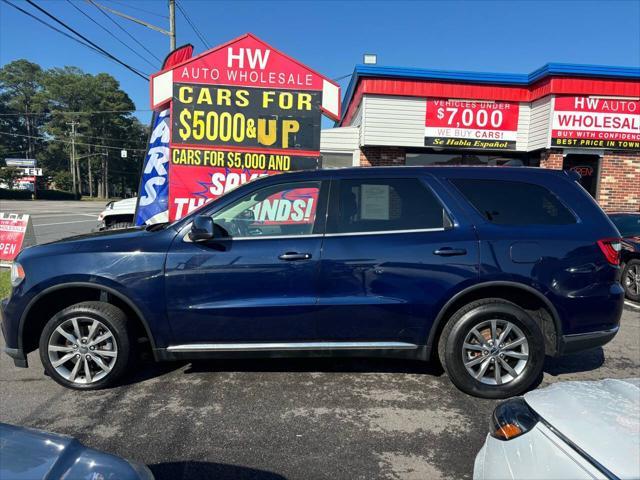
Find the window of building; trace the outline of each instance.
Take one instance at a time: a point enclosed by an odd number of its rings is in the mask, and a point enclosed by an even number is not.
[[[559,200],[556,196],[544,187],[529,183],[497,180],[459,179],[450,180],[480,213],[492,223],[504,225],[556,225],[573,224],[576,220],[572,214]]]
[[[406,165],[413,166],[457,165],[500,166],[539,166],[539,155],[535,154],[511,153],[508,152],[495,154],[475,153],[419,151],[417,152],[406,152]]]
[[[330,168],[349,167],[353,166],[353,155],[351,152],[347,153],[341,152],[322,152],[321,157],[321,164],[322,168]]]
[[[321,182],[297,182],[266,187],[250,194],[236,201],[213,216],[214,223],[224,230],[225,236],[236,237],[261,237],[291,235],[309,235],[313,233],[318,203],[320,195]]]
[[[442,206],[429,189],[417,178],[395,179],[374,179],[340,180],[336,199],[337,207],[330,210],[335,213],[330,221],[329,231],[333,233],[346,233],[414,230],[442,228],[449,223]]]

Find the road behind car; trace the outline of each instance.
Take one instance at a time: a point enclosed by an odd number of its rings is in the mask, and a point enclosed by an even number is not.
[[[105,391],[77,392],[65,389],[43,376],[37,351],[29,355],[30,369],[16,369],[7,355],[0,356],[0,421],[74,435],[87,446],[149,464],[157,479],[240,478],[269,479],[368,479],[375,478],[406,479],[471,478],[474,459],[487,434],[487,420],[497,402],[470,397],[457,390],[436,366],[402,360],[317,359],[211,361],[144,365],[136,378],[129,378],[125,385]],[[559,381],[633,377],[640,367],[640,314],[626,307],[620,332],[603,350],[597,349],[557,360],[547,359],[543,385]]]
[[[0,200],[0,211],[10,213],[29,214],[33,222],[35,236],[38,244],[54,241],[70,236],[89,233],[98,225],[97,215],[103,210],[106,201],[48,201]]]

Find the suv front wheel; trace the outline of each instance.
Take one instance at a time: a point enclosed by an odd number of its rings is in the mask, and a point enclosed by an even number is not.
[[[494,298],[475,301],[463,307],[453,314],[443,329],[438,345],[438,352],[441,363],[453,383],[463,392],[482,398],[505,398],[520,394],[532,386],[541,375],[544,361],[544,339],[541,329],[525,310],[508,301]]]
[[[48,321],[41,334],[39,346],[40,356],[46,373],[60,384],[69,388],[85,390],[92,390],[112,386],[124,373],[129,362],[131,341],[124,312],[111,304],[93,301],[87,301],[70,306],[59,312]]]

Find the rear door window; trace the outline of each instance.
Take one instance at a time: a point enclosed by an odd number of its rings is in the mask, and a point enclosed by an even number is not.
[[[363,233],[434,229],[439,229],[449,225],[449,221],[441,204],[427,186],[416,178],[396,178],[386,179],[373,178],[369,179],[345,179],[337,182],[337,191],[334,195],[327,233]]]
[[[569,211],[551,191],[539,185],[523,182],[495,180],[465,179],[451,179],[451,181],[469,202],[490,222],[502,225],[561,225],[572,224],[576,222],[574,215]]]

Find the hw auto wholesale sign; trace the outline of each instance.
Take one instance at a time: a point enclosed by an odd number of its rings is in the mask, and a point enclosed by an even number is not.
[[[577,96],[563,96],[554,98],[554,107],[551,128],[551,146],[581,148],[640,149],[640,99],[629,99]]]
[[[444,100],[428,99],[426,109],[425,132],[425,146],[429,146],[445,148],[455,148],[512,150],[516,148],[516,144],[519,110],[519,104],[515,102],[459,100]]]
[[[152,105],[154,109],[170,101],[171,123],[169,181],[169,219],[180,218],[201,205],[257,177],[294,170],[319,168],[321,114],[337,120],[340,115],[340,89],[336,84],[263,42],[250,33],[235,40],[197,56],[156,75],[152,78]]]

